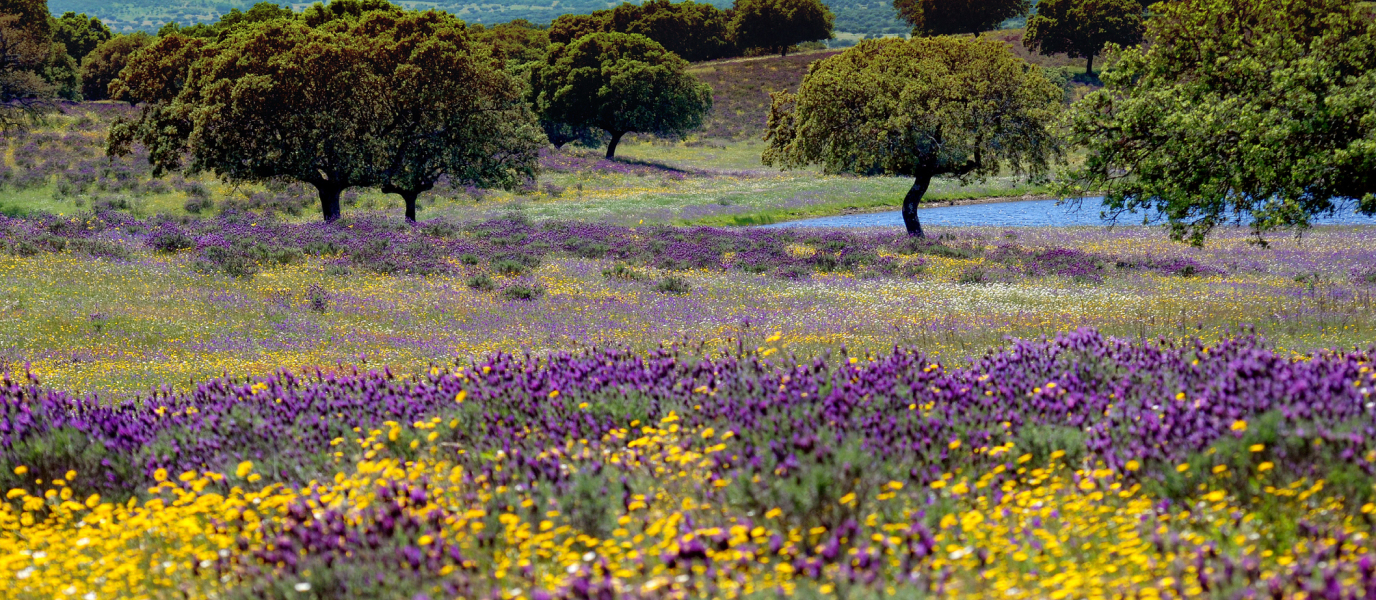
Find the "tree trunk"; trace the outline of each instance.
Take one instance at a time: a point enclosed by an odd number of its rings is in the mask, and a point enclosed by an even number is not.
[[[413,223],[417,220],[416,216],[418,195],[433,188],[433,184],[422,184],[415,188],[409,189],[400,188],[391,184],[385,184],[379,189],[384,193],[394,193],[399,195],[403,198],[406,208],[405,216],[407,221]]]
[[[1093,64],[1094,54],[1090,54],[1087,59],[1086,74],[1088,76],[1093,76]]]
[[[416,216],[417,200],[420,192],[416,191],[405,191],[400,193],[406,205],[405,217],[407,221],[413,223],[417,220]]]
[[[787,55],[788,49],[788,45],[783,45],[780,51],[781,58],[786,57]]]
[[[625,132],[611,132],[612,136],[607,148],[606,157],[609,160],[614,158],[616,149]]]
[[[340,197],[345,188],[343,185],[330,181],[317,181],[311,182],[317,189],[320,198],[322,210],[322,215],[325,222],[333,222],[339,219],[341,215],[340,202]]]
[[[929,173],[915,176],[915,182],[905,197],[902,208],[902,214],[909,236],[924,238],[925,234],[922,229],[917,213],[919,204],[921,199],[929,189],[932,177]]]

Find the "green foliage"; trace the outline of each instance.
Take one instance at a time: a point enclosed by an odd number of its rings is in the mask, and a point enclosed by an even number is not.
[[[688,294],[691,290],[691,284],[686,280],[680,277],[671,275],[664,278],[657,284],[655,288],[658,292],[677,295],[682,294]]]
[[[1028,18],[1023,43],[1028,49],[1046,54],[1066,53],[1070,56],[1087,59],[1086,74],[1093,74],[1093,59],[1109,43],[1125,46],[1138,44],[1142,38],[1143,9],[1138,0],[1043,0],[1036,6],[1036,13]]]
[[[538,283],[525,283],[523,282],[510,285],[502,290],[502,296],[508,300],[531,301],[539,298],[546,293],[545,287]]]
[[[644,279],[645,275],[623,262],[617,262],[611,267],[607,268],[602,271],[603,276],[609,279],[625,281],[638,281]]]
[[[1027,14],[1031,5],[1030,0],[894,0],[893,4],[900,17],[912,25],[912,35],[917,36],[929,36],[963,34],[974,34],[995,29],[1005,20]]]
[[[730,34],[737,46],[744,48],[764,48],[778,52],[781,56],[786,55],[789,47],[803,42],[830,39],[832,35],[834,16],[828,8],[818,0],[736,0],[730,25]]]
[[[1048,126],[1061,103],[1063,91],[1044,77],[1041,70],[1014,57],[1005,45],[997,41],[944,36],[907,40],[868,40],[840,54],[814,63],[796,95],[785,91],[774,93],[762,161],[789,169],[819,163],[825,172],[909,176],[916,180],[904,203],[904,215],[911,235],[922,235],[915,208],[935,176],[952,176],[967,184],[1007,169],[1034,174],[1046,172],[1050,160],[1060,155],[1059,144]]]
[[[184,27],[176,21],[170,21],[158,30],[157,36],[182,35],[187,37],[212,39],[217,38],[235,27],[274,20],[291,18],[296,16],[289,7],[284,7],[268,2],[259,2],[246,11],[236,8],[232,8],[213,23],[197,23]],[[340,13],[347,12],[347,8],[341,4]]]
[[[110,99],[109,86],[118,77],[133,55],[153,42],[153,38],[141,31],[133,34],[116,36],[101,43],[85,56],[81,64],[80,72],[82,87],[82,95],[89,100],[99,100]]]
[[[401,7],[386,0],[332,0],[328,4],[316,3],[305,9],[300,16],[301,20],[311,27],[318,27],[332,21],[346,20],[360,20],[366,13],[379,12],[398,14],[404,11]]]
[[[471,41],[462,22],[440,12],[403,12],[384,1],[340,2],[309,8],[300,19],[273,18],[232,27],[212,43],[174,33],[136,55],[110,91],[148,102],[137,122],[119,122],[110,130],[110,152],[124,154],[136,140],[147,146],[157,172],[181,168],[182,155],[190,155],[189,171],[209,171],[230,182],[294,179],[317,187],[325,220],[339,218],[341,192],[352,186],[380,186],[385,193],[400,193],[407,202],[407,218],[414,219],[416,197],[444,177],[458,184],[509,187],[532,178],[543,136],[522,98],[522,88],[481,45]]]
[[[172,102],[181,92],[187,83],[191,64],[208,54],[208,44],[206,40],[175,33],[158,37],[155,41],[129,56],[125,66],[107,87],[110,98],[124,100],[134,104],[164,105]],[[118,122],[114,129],[120,129]]]
[[[700,126],[712,103],[711,89],[686,71],[687,62],[648,38],[637,34],[594,33],[565,44],[552,45],[545,61],[532,69],[532,98],[543,119],[578,127],[596,127],[607,131],[612,137],[606,157],[614,157],[617,143],[626,132],[639,132],[664,137],[679,137]]]
[[[528,21],[521,19],[484,28],[482,24],[472,25],[469,31],[474,41],[484,44],[489,48],[494,58],[505,61],[508,66],[528,64],[541,60],[550,42],[548,31],[535,26]]]
[[[50,101],[56,89],[44,77],[47,65],[52,57],[52,50],[61,47],[53,45],[50,21],[44,0],[0,0],[0,131],[6,131],[30,125],[55,107]]]
[[[373,60],[383,74],[392,65],[398,65],[378,92],[385,110],[373,151],[386,161],[377,177],[384,192],[400,194],[406,202],[408,219],[414,221],[417,195],[434,187],[442,177],[457,185],[511,189],[535,178],[539,151],[547,141],[523,97],[525,89],[487,51],[486,47],[470,39],[462,22],[444,13],[430,11],[423,13],[374,12],[365,17],[351,33],[373,41]]]
[[[65,52],[65,48],[60,44],[54,43],[49,46],[48,58],[42,72],[43,79],[54,88],[57,96],[65,100],[78,101],[82,99],[80,90],[79,65],[75,59]]]
[[[1147,46],[1115,51],[1112,66],[1103,73],[1105,88],[1086,97],[1071,114],[1067,124],[1069,140],[1088,149],[1086,162],[1067,174],[1057,193],[1070,197],[1102,192],[1109,212],[1154,211],[1168,221],[1172,237],[1201,244],[1212,229],[1233,219],[1250,224],[1260,242],[1264,232],[1282,228],[1307,229],[1310,217],[1333,212],[1339,199],[1359,199],[1364,214],[1376,214],[1376,44],[1376,23],[1343,0],[1264,0],[1242,3],[1225,0],[1187,0],[1154,5],[1155,15],[1147,21]]]
[[[480,291],[492,291],[495,287],[495,283],[491,277],[485,273],[481,273],[468,279],[466,283],[469,288]]]
[[[111,39],[113,35],[109,29],[97,18],[88,16],[84,13],[67,12],[55,21],[53,29],[53,41],[61,44],[65,47],[66,53],[79,63],[99,45]]]
[[[996,42],[947,37],[909,40],[868,40],[842,54],[814,63],[797,93],[775,92],[764,162],[792,168],[819,163],[829,173],[879,174],[913,176],[949,174],[966,180],[994,174],[1006,166],[1016,170],[1044,170],[1057,147],[1047,126],[1063,93],[1037,70],[1013,57],[1006,47]]]
[[[642,4],[625,3],[611,10],[599,10],[587,15],[564,15],[554,20],[549,29],[550,41],[557,43],[568,43],[590,33],[615,32],[641,34],[660,44],[670,51],[690,61],[712,60],[733,54],[733,46],[728,30],[728,14],[709,4],[701,4],[688,0],[676,4],[665,0],[650,0]]]

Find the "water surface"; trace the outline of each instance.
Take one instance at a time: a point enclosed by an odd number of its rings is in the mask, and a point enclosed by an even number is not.
[[[919,210],[919,218],[923,226],[1101,226],[1114,224],[1101,218],[1102,198],[1086,198],[1078,208],[1057,205],[1055,200],[1039,200],[924,207]],[[817,227],[840,228],[873,227],[903,227],[903,222],[900,211],[846,215],[799,220],[773,224],[765,227]],[[1314,225],[1376,225],[1376,218],[1357,214],[1354,203],[1341,208],[1334,215],[1312,219]],[[1117,220],[1116,225],[1142,225],[1143,214],[1125,214]]]

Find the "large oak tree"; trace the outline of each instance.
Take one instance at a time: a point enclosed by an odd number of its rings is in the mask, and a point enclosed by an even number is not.
[[[768,48],[784,57],[791,46],[804,42],[831,39],[833,31],[834,16],[826,5],[817,0],[736,0],[733,7],[729,33],[739,48]]]
[[[139,121],[112,126],[110,144],[112,153],[126,153],[134,140],[146,144],[158,171],[180,168],[183,155],[189,157],[188,170],[212,172],[228,182],[290,179],[309,183],[318,190],[324,219],[339,219],[341,192],[354,186],[377,186],[405,197],[410,218],[414,219],[416,197],[444,178],[476,186],[509,185],[533,175],[536,153],[544,141],[529,111],[521,103],[521,89],[483,46],[470,41],[463,23],[440,12],[414,13],[386,9],[333,12],[314,21],[277,19],[233,28],[212,43],[172,34],[136,56],[114,88],[147,103]]]
[[[1070,57],[1086,58],[1086,73],[1092,75],[1094,57],[1100,53],[1107,44],[1134,45],[1142,40],[1144,10],[1138,0],[1040,0],[1035,14],[1028,18],[1023,40],[1025,48],[1045,54],[1067,53]]]
[[[642,132],[664,137],[677,137],[699,127],[712,105],[711,88],[686,71],[688,63],[659,44],[641,35],[617,33],[594,33],[570,42],[552,46],[544,62],[533,66],[531,77],[533,103],[545,120],[575,127],[596,127],[604,130],[611,136],[606,155],[613,159],[619,141],[627,132]]]
[[[377,151],[385,160],[376,178],[384,192],[400,194],[406,203],[406,219],[415,222],[417,197],[445,179],[455,185],[510,188],[535,178],[539,151],[547,142],[524,98],[522,84],[504,70],[504,59],[492,55],[489,48],[471,39],[463,23],[445,12],[405,13],[376,12],[365,17],[350,33],[373,40],[371,61],[389,72],[383,89],[385,112],[378,116],[386,121],[378,133]]]
[[[1147,45],[1118,51],[1102,76],[1106,86],[1077,104],[1068,123],[1069,140],[1088,149],[1087,161],[1067,175],[1062,193],[1069,195],[1103,194],[1109,212],[1151,211],[1167,220],[1173,237],[1201,244],[1214,227],[1232,221],[1251,225],[1260,241],[1264,232],[1279,228],[1305,229],[1313,216],[1332,213],[1343,200],[1356,200],[1367,215],[1376,213],[1376,22],[1344,0],[1181,0],[1153,5],[1156,14],[1147,21]]]
[[[51,25],[45,0],[0,0],[0,131],[25,127],[38,117],[54,108],[51,100],[56,89],[41,76],[50,57],[52,42]]]
[[[1024,173],[1043,173],[1060,151],[1049,125],[1061,104],[1063,91],[1045,78],[1040,70],[1015,57],[1000,41],[943,36],[931,38],[868,40],[836,56],[813,63],[796,94],[776,91],[768,125],[764,163],[790,168],[819,163],[826,172],[914,177],[914,183],[903,202],[902,214],[910,236],[924,236],[916,209],[935,176],[951,176],[967,183],[1008,169]]]

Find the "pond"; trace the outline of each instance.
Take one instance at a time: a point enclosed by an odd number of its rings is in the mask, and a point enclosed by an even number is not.
[[[920,209],[919,218],[923,226],[1097,226],[1110,224],[1100,218],[1102,198],[1086,198],[1078,209],[1067,206],[1056,206],[1056,200],[1040,200],[984,203],[953,206],[933,206]],[[817,227],[840,228],[871,227],[903,227],[901,213],[896,210],[889,212],[857,214],[817,218],[777,223],[764,227]],[[1333,215],[1312,220],[1315,225],[1376,225],[1376,218],[1364,216],[1356,212],[1354,203],[1349,203]],[[1118,225],[1141,225],[1142,217],[1141,213],[1124,215],[1117,220]]]

